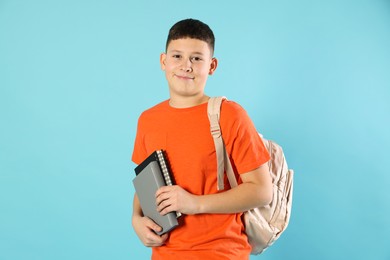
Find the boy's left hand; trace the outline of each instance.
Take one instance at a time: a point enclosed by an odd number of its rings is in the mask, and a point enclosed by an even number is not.
[[[198,211],[199,206],[198,203],[197,196],[190,193],[185,190],[176,184],[172,186],[164,186],[157,190],[156,194],[156,198],[157,212],[158,210],[162,216],[170,212],[175,211],[181,212],[181,213],[189,215],[197,214],[199,210]]]

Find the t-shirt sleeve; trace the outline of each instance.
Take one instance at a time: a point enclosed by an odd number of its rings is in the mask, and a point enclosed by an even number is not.
[[[221,118],[220,120],[222,132],[227,150],[229,154],[234,167],[240,175],[241,174],[254,170],[259,167],[270,159],[270,156],[252,121],[245,110],[238,104],[232,101],[225,101],[222,103],[221,114]]]
[[[143,116],[141,115],[138,120],[137,130],[136,134],[132,156],[132,160],[135,164],[139,165],[147,156],[147,154],[144,142],[144,131],[143,120]]]

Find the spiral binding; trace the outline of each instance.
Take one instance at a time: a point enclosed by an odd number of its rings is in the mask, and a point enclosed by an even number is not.
[[[157,150],[157,154],[160,165],[163,175],[164,178],[167,186],[173,186],[171,178],[169,174],[168,168],[165,161],[164,155],[162,151],[163,150]],[[181,216],[181,214],[180,212],[176,212],[176,216],[177,218]]]

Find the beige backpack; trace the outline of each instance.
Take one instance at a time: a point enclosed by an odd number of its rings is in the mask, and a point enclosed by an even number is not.
[[[260,254],[277,240],[281,234],[287,227],[291,213],[293,185],[293,170],[289,169],[286,162],[282,148],[274,142],[265,139],[260,135],[271,157],[268,163],[270,173],[272,177],[273,185],[273,199],[269,205],[249,210],[243,214],[243,218],[245,226],[245,231],[248,237],[249,242],[252,247],[252,254]],[[217,173],[218,185],[218,190],[224,190],[224,172],[226,172],[231,188],[237,186],[237,183],[230,160],[225,148],[219,123],[220,113],[220,108],[222,101],[226,97],[211,97],[208,103],[208,114],[210,121],[210,125],[211,133],[213,137],[216,151],[218,171]]]

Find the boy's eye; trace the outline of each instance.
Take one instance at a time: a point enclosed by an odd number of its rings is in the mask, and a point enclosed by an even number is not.
[[[199,57],[193,57],[192,56],[191,61],[196,62],[203,60]]]
[[[180,59],[181,57],[182,56],[178,54],[175,54],[171,56],[176,59]]]

